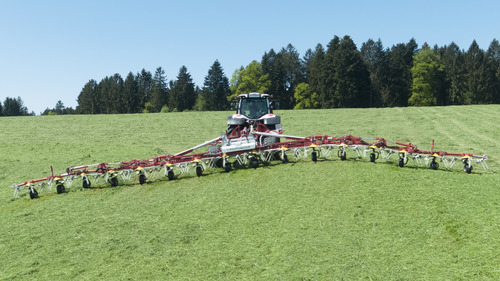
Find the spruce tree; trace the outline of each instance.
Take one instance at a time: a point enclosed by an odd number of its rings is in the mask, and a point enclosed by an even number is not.
[[[170,83],[171,87],[170,92],[169,104],[170,110],[176,109],[178,111],[190,110],[194,107],[196,100],[196,95],[195,86],[192,80],[191,76],[188,72],[186,67],[182,66],[179,71],[176,81]]]
[[[323,109],[324,108],[335,108],[335,93],[337,85],[336,82],[336,69],[334,61],[335,54],[338,49],[340,43],[340,39],[338,36],[334,36],[334,37],[329,43],[325,54],[325,58],[323,66],[324,79],[323,88],[320,93],[319,98]]]
[[[487,70],[485,62],[485,55],[484,51],[480,48],[476,41],[474,40],[465,55],[465,66],[467,71],[465,79],[466,81],[466,90],[464,94],[464,100],[465,104],[478,104],[487,102],[488,87],[487,74]]]
[[[153,111],[154,112],[160,112],[163,106],[167,105],[168,101],[168,91],[166,79],[165,72],[162,67],[158,67],[155,72],[152,82],[152,85],[150,97],[149,103],[150,101]]]
[[[379,38],[376,42],[371,39],[362,44],[361,51],[361,55],[364,61],[368,68],[370,75],[370,88],[369,107],[378,107],[382,106],[382,95],[387,92],[388,62],[388,58],[386,50],[384,50],[381,40]]]
[[[368,107],[369,103],[370,80],[368,71],[355,44],[350,37],[346,35],[340,42],[338,48],[333,57],[335,73],[334,79],[336,85],[333,98],[334,107],[338,107],[342,108],[349,107]]]
[[[229,80],[225,75],[223,70],[218,60],[216,60],[209,70],[208,74],[205,78],[202,93],[205,103],[205,110],[225,110],[229,109],[229,103],[227,99],[231,92],[229,85]]]
[[[124,82],[123,95],[124,93],[125,101],[124,107],[125,106],[124,113],[137,113],[141,111],[142,107],[140,101],[141,101],[139,93],[139,89],[137,81],[136,76],[134,76],[132,72],[129,72]]]
[[[99,106],[100,99],[98,95],[98,85],[95,80],[91,79],[85,84],[80,93],[77,99],[78,104],[75,111],[79,114],[97,114],[101,113]]]

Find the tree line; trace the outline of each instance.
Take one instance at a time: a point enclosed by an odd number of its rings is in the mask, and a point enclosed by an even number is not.
[[[28,110],[21,98],[19,97],[15,98],[7,97],[6,98],[3,103],[3,105],[1,101],[0,104],[0,116],[20,116],[35,115],[34,112],[28,114]]]
[[[98,83],[92,80],[84,87],[78,99],[77,113],[122,113],[197,110],[228,110],[230,98],[241,94],[256,91],[273,95],[283,109],[328,108],[348,108],[463,105],[500,103],[500,44],[495,38],[487,50],[482,50],[474,40],[468,50],[462,50],[454,43],[440,47],[431,47],[426,43],[419,49],[415,39],[385,48],[381,41],[367,40],[359,49],[349,36],[335,37],[324,47],[320,43],[313,49],[308,49],[302,58],[291,43],[277,52],[272,49],[264,53],[260,61],[253,61],[246,66],[237,69],[229,80],[224,73],[221,65],[217,60],[210,68],[201,88],[195,86],[185,66],[181,67],[176,80],[167,83],[162,67],[157,69],[154,75],[144,70],[134,75],[130,72],[124,82],[118,74],[105,78]]]
[[[420,49],[414,39],[385,48],[380,39],[376,41],[370,39],[363,43],[359,49],[348,35],[341,38],[335,36],[325,47],[318,43],[314,49],[308,49],[302,57],[291,43],[278,51],[271,49],[265,52],[259,61],[252,61],[247,66],[236,69],[229,80],[219,61],[215,61],[208,71],[201,88],[195,85],[186,67],[182,65],[175,80],[168,81],[163,68],[159,66],[153,74],[143,69],[135,74],[131,72],[123,79],[118,73],[98,81],[92,79],[84,85],[77,99],[78,104],[75,109],[67,108],[59,100],[55,108],[45,110],[44,114],[108,114],[162,112],[194,110],[229,110],[230,100],[237,95],[254,91],[273,95],[279,103],[281,109],[348,108],[462,105],[500,103],[500,44],[495,38],[485,52],[474,40],[467,50],[460,49],[454,42],[448,45],[431,47],[425,42]]]

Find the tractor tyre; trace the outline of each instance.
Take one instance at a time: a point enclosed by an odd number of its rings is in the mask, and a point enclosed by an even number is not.
[[[311,153],[311,157],[313,162],[317,162],[317,153],[318,152],[314,151]]]
[[[264,138],[263,139],[263,144],[264,146],[268,146],[274,143],[277,143],[281,140],[277,137],[266,137]]]
[[[202,174],[202,167],[201,166],[197,166],[196,169],[196,173],[197,177],[200,177]]]
[[[404,162],[404,158],[400,157],[398,161],[398,166],[400,167],[404,167],[405,163]]]

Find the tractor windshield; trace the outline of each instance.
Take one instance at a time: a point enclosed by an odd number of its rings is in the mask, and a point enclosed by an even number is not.
[[[240,111],[239,113],[246,116],[251,119],[257,119],[261,117],[263,115],[270,113],[269,111],[268,100],[264,98],[242,98],[240,104]]]

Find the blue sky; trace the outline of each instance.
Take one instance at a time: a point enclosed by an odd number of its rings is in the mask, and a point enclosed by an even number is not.
[[[40,113],[46,108],[53,108],[59,99],[67,106],[76,107],[76,100],[83,86],[92,78],[98,81],[117,72],[125,78],[129,71],[136,73],[143,68],[153,73],[160,66],[165,69],[168,80],[175,80],[181,66],[185,65],[197,85],[201,87],[211,65],[218,59],[227,77],[231,77],[234,70],[255,60],[259,61],[264,53],[272,48],[278,51],[290,43],[303,55],[308,48],[314,49],[319,42],[325,47],[334,36],[350,35],[358,47],[369,39],[381,39],[385,47],[415,39],[420,46],[425,42],[442,46],[454,42],[462,49],[468,49],[474,39],[485,51],[493,39],[500,39],[500,0],[460,1],[384,1],[314,1],[275,1],[271,0],[235,1],[190,1],[154,1],[66,0],[20,1],[0,1],[0,102],[7,97],[21,97],[30,112]]]

